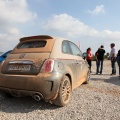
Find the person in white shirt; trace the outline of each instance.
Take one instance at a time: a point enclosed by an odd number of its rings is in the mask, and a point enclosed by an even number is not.
[[[113,43],[110,44],[111,49],[110,56],[111,61],[112,73],[109,75],[116,75],[116,68],[115,64],[116,60],[117,51],[115,47],[115,44]]]

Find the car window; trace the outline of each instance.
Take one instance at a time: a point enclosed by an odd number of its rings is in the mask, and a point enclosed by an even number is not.
[[[10,53],[9,51],[6,55],[6,57],[8,57]]]
[[[8,56],[9,56],[9,55],[11,51],[12,50],[5,52],[1,55],[4,59],[5,58]]]
[[[25,48],[38,48],[45,47],[45,46],[47,42],[45,41],[29,41],[21,43],[17,46],[18,49]]]
[[[71,54],[70,46],[69,45],[68,40],[67,42],[66,40],[62,42],[62,52],[65,53]]]
[[[80,50],[77,46],[78,45],[73,44],[75,43],[69,42],[72,52],[73,56],[74,55],[82,56],[82,54]]]

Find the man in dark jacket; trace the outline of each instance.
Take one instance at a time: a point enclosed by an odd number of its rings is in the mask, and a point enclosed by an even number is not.
[[[100,73],[101,74],[102,74],[103,64],[104,56],[105,52],[104,47],[102,44],[101,46],[97,51],[95,54],[96,58],[96,65],[97,69],[96,70],[96,74]],[[100,70],[100,71],[99,72],[99,70]]]

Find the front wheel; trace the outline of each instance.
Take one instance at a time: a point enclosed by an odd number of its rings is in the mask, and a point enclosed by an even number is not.
[[[90,70],[88,70],[86,78],[86,82],[85,80],[84,84],[88,84],[90,79]]]
[[[64,76],[61,82],[58,95],[57,97],[53,102],[55,105],[63,107],[64,106],[69,102],[71,95],[71,89],[70,78],[69,80],[68,76]]]

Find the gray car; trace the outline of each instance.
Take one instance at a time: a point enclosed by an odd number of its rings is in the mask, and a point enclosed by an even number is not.
[[[7,59],[2,62],[0,68],[0,88],[3,94],[8,97],[13,96],[17,97],[26,96],[32,96],[35,100],[39,101],[42,99],[49,102],[59,106],[64,106],[69,102],[71,94],[71,91],[79,86],[83,83],[87,83],[89,79],[90,75],[89,68],[87,62],[83,58],[82,54],[80,50],[76,44],[69,40],[64,38],[54,37],[46,35],[41,35],[37,36],[32,36],[21,38],[19,43],[15,47],[7,58]]]

